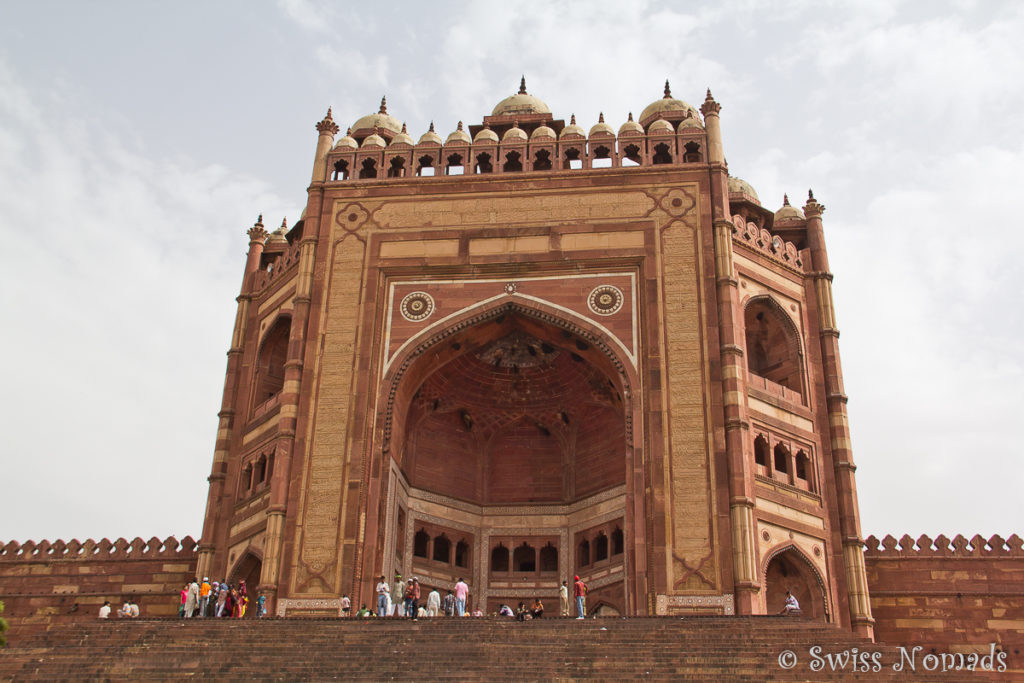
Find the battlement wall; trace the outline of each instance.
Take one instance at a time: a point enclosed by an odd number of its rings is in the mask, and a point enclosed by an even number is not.
[[[50,623],[83,618],[94,618],[104,601],[109,600],[116,610],[127,596],[134,598],[145,616],[169,616],[177,613],[180,589],[195,575],[198,543],[188,535],[180,541],[172,536],[162,540],[154,537],[148,541],[137,538],[131,541],[123,538],[79,541],[8,542],[0,545],[0,598],[5,604],[4,617],[11,623],[12,633],[45,629]]]
[[[906,535],[899,539],[887,535],[880,540],[873,536],[865,540],[865,558],[872,612],[876,622],[875,634],[879,641],[906,646],[919,645],[939,651],[954,651],[958,648],[996,643],[1015,657],[1014,650],[1024,650],[1024,541],[1015,534],[1006,539],[994,534],[989,540],[977,535],[969,539],[961,535],[951,538],[941,535],[933,539],[924,534],[916,540]]]

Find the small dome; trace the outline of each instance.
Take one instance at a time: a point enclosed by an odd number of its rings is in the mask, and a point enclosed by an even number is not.
[[[463,122],[459,121],[456,130],[449,135],[446,140],[446,144],[456,142],[463,142],[467,144],[471,144],[471,139],[468,133],[463,128]]]
[[[366,137],[363,141],[361,146],[364,148],[370,146],[385,147],[386,145],[384,138],[377,134],[378,130],[375,126],[374,133]]]
[[[402,127],[401,122],[387,114],[386,103],[386,97],[382,99],[380,108],[377,113],[366,115],[355,122],[352,126],[352,130],[358,131],[368,129],[378,128],[396,134],[400,132]]]
[[[682,132],[683,130],[692,129],[703,130],[703,126],[698,116],[688,116],[681,121],[678,126],[678,131]]]
[[[414,145],[414,141],[408,134],[406,124],[403,122],[401,131],[393,138],[390,144],[392,146],[399,144],[407,144],[411,146]]]
[[[599,115],[599,121],[590,129],[589,136],[593,136],[596,134],[608,134],[614,136],[616,131],[608,124],[606,123],[602,111]]]
[[[754,200],[760,206],[760,202],[757,193],[751,185],[745,181],[737,177],[729,176],[728,181],[728,189],[730,194],[737,193],[746,195]]]
[[[642,134],[644,133],[643,128],[633,120],[632,112],[630,112],[628,116],[628,120],[620,127],[619,134],[636,132]]]
[[[555,131],[551,128],[545,125],[541,125],[533,131],[530,137],[531,139],[542,138],[549,138],[554,139],[557,137]]]
[[[565,126],[559,135],[559,137],[564,137],[568,135],[577,135],[586,137],[586,134],[582,127],[577,125],[575,115],[572,113],[569,125]]]
[[[518,93],[504,99],[496,105],[491,116],[500,116],[526,114],[551,114],[550,109],[542,100],[526,93],[525,76],[521,80],[520,88]]]
[[[489,141],[494,142],[498,142],[499,139],[497,135],[489,126],[489,124],[485,124],[483,129],[478,132],[474,138],[473,142],[484,142]]]
[[[286,246],[287,244],[286,234],[287,230],[287,221],[286,217],[282,221],[282,223],[280,227],[269,235],[265,243],[268,248],[273,245],[282,246]]]
[[[335,150],[347,148],[355,149],[358,148],[358,143],[351,135],[352,130],[350,127],[343,136],[337,140],[333,148]]]
[[[648,131],[649,134],[656,133],[674,133],[675,131],[672,125],[667,121],[663,119],[659,119],[650,124]]]
[[[666,81],[663,97],[648,105],[642,112],[639,120],[644,121],[651,117],[663,112],[684,110],[692,112],[695,116],[699,114],[698,110],[691,105],[683,101],[673,98],[671,94],[668,81]]]
[[[783,205],[775,214],[774,223],[795,220],[805,221],[805,216],[802,210],[797,207],[791,206],[788,199],[788,195],[784,195],[784,201]]]
[[[417,144],[423,144],[428,143],[440,145],[442,141],[439,135],[435,132],[434,123],[431,121],[428,131],[422,135]]]
[[[502,141],[527,140],[527,135],[525,131],[519,128],[518,121],[515,121],[513,127],[504,133],[502,137]]]

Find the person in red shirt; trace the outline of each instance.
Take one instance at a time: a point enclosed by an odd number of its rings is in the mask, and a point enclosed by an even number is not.
[[[577,574],[574,578],[575,579],[574,588],[574,596],[576,600],[577,610],[577,619],[585,619],[584,608],[584,601],[587,590],[586,585]]]

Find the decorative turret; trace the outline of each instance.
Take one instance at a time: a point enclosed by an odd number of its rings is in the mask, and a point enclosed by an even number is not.
[[[315,127],[319,134],[316,148],[312,178],[313,183],[326,181],[326,157],[333,145],[334,137],[340,129],[333,120],[330,106],[325,116]]]
[[[712,163],[725,163],[719,116],[721,105],[715,101],[709,88],[705,100],[701,107],[701,112],[704,116],[705,126],[708,136],[708,160]]]

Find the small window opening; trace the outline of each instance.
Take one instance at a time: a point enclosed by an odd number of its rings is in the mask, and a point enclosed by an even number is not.
[[[434,538],[434,543],[432,557],[434,561],[446,563],[450,563],[450,554],[451,546],[450,542],[444,534]]]
[[[563,169],[570,169],[575,170],[582,169],[583,165],[581,157],[581,151],[576,148],[569,148],[564,151],[563,155],[564,159],[563,164]]]
[[[332,180],[347,180],[349,177],[348,161],[344,160],[338,160],[334,165]]]
[[[607,147],[602,145],[593,150],[593,156],[594,158],[591,164],[592,168],[608,168],[612,167],[611,150]]]
[[[513,565],[516,572],[536,572],[536,550],[525,542],[515,549],[513,556]]]
[[[789,473],[789,451],[782,443],[775,445],[774,452],[774,468],[776,472],[783,473]]]
[[[387,177],[392,178],[399,178],[404,177],[406,173],[405,162],[406,161],[404,157],[395,157],[391,159],[390,166],[387,173]]]
[[[584,539],[578,546],[578,563],[580,567],[590,565],[590,544],[588,540]]]
[[[523,170],[521,159],[521,156],[518,152],[512,151],[506,154],[506,162],[503,167],[503,172],[519,172]]]
[[[641,165],[640,150],[638,146],[630,144],[626,146],[623,151],[623,157],[622,162],[623,166],[637,166]]]
[[[685,144],[684,147],[685,151],[683,157],[683,161],[687,163],[701,162],[700,145],[697,143],[692,141]]]
[[[623,531],[617,526],[613,531],[611,536],[612,546],[612,555],[621,555],[624,551],[624,540]]]
[[[248,463],[242,471],[241,480],[242,491],[250,491],[252,487],[252,465]]]
[[[552,169],[552,163],[550,157],[550,151],[546,150],[539,150],[535,156],[533,167],[533,171],[546,171]]]
[[[261,455],[257,460],[254,472],[256,483],[263,483],[266,479],[266,472],[267,460],[265,455]]]
[[[493,172],[493,165],[491,159],[491,155],[487,153],[482,153],[476,156],[476,163],[475,172],[478,174],[485,174]]]
[[[492,550],[491,557],[491,572],[507,572],[509,568],[509,550],[500,544]]]
[[[413,556],[420,557],[427,558],[428,551],[429,536],[422,528],[414,535],[414,541]]]
[[[377,177],[377,173],[376,160],[372,159],[364,159],[362,162],[359,174],[359,179],[372,179]]]
[[[767,467],[768,463],[769,444],[764,435],[758,435],[755,440],[754,444],[755,462],[759,466]]]
[[[608,548],[609,550],[608,537],[602,532],[598,534],[595,540],[594,557],[595,562],[606,560],[608,559]]]
[[[418,159],[418,164],[416,172],[416,175],[422,177],[435,176],[435,170],[433,166],[433,156],[425,155]]]
[[[808,474],[809,464],[809,459],[807,455],[803,450],[799,450],[796,454],[795,461],[796,459],[796,477],[801,480],[808,482],[809,480]]]
[[[672,163],[672,156],[666,143],[659,143],[654,148],[654,154],[652,158],[652,164],[668,164]]]
[[[463,175],[465,171],[461,154],[452,154],[447,159],[447,164],[445,170],[445,175]]]
[[[558,571],[558,550],[550,542],[540,549],[539,557],[540,567],[540,571],[545,572],[554,572]]]
[[[468,568],[469,545],[464,541],[460,540],[456,545],[455,552],[455,565],[459,567]]]

